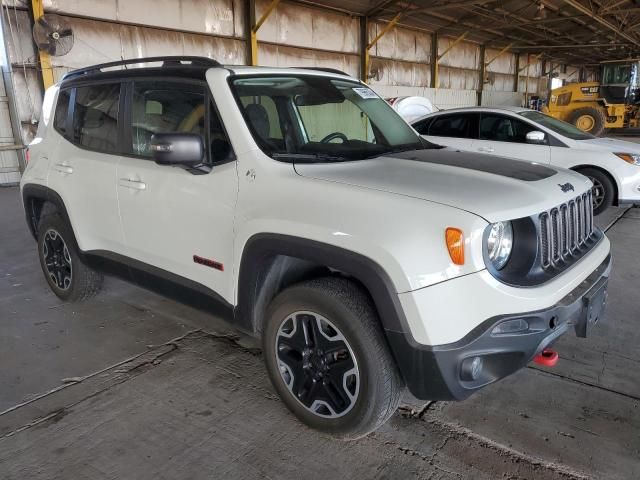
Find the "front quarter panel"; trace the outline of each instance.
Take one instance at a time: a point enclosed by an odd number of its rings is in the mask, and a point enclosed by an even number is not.
[[[339,247],[371,259],[388,273],[396,292],[410,291],[483,269],[482,238],[487,222],[478,216],[455,208],[418,199],[377,190],[299,176],[291,164],[275,161],[256,150],[239,158],[241,171],[249,171],[252,175],[241,175],[236,231],[235,264],[239,265],[245,245],[252,236],[262,233],[274,233],[302,238]],[[459,228],[465,233],[465,264],[461,266],[453,264],[445,245],[445,230],[448,226]]]
[[[552,164],[561,167],[578,170],[585,167],[595,167],[605,171],[610,174],[616,185],[618,192],[618,197],[616,200],[624,202],[640,202],[640,166],[629,164],[612,153],[608,151],[602,150],[575,148],[552,148]]]

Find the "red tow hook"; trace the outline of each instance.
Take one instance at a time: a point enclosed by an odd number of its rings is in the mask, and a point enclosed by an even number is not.
[[[542,365],[548,367],[552,367],[556,365],[559,359],[559,356],[557,352],[549,348],[544,348],[542,352],[536,355],[533,360],[537,364]]]

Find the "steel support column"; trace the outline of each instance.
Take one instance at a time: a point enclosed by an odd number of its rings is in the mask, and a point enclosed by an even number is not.
[[[517,93],[519,88],[519,82],[520,62],[520,52],[516,53],[515,70],[514,74],[513,91]]]
[[[463,33],[452,42],[445,50],[442,54],[436,56],[435,63],[434,73],[435,83],[436,86],[434,88],[439,88],[439,62],[459,43],[468,35],[468,31]]]
[[[362,72],[363,70],[362,80],[367,82],[370,69],[370,51],[384,35],[386,35],[398,22],[402,16],[404,12],[400,12],[381,30],[371,42],[367,43],[362,54],[362,61],[363,65]],[[365,35],[363,44],[365,44],[368,37],[368,31],[363,32]]]
[[[49,54],[41,50],[39,51],[35,45],[36,50],[38,50],[41,78],[44,89],[46,89],[55,83],[52,67]],[[31,0],[30,9],[34,25],[44,14],[43,0]]]
[[[369,19],[366,15],[360,18],[359,29],[360,36],[359,34],[360,50],[360,66],[359,71],[360,75],[360,79],[365,82],[368,80],[369,64],[369,55],[367,50],[368,40]]]
[[[248,0],[246,7],[246,21],[248,38],[247,39],[247,58],[250,65],[258,65],[258,45],[257,34],[260,28],[277,7],[281,0],[272,0],[267,8],[260,18],[256,22],[256,17],[255,0]]]
[[[438,51],[438,33],[434,32],[431,37],[431,69],[430,88],[438,88],[437,80],[438,72],[437,74]]]
[[[479,80],[479,86],[477,90],[477,106],[481,106],[485,80],[485,76],[486,68],[491,62],[485,62],[486,56],[486,47],[483,43],[480,48],[480,57]],[[492,62],[495,58],[491,60]]]

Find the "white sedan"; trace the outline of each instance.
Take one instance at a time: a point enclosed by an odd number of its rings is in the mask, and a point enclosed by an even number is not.
[[[433,143],[463,150],[476,151],[499,156],[550,164],[578,171],[591,179],[593,183],[594,214],[599,214],[612,205],[640,204],[640,145],[611,138],[598,138],[584,132],[569,124],[534,110],[515,107],[471,107],[439,111],[412,121],[412,125],[424,138]]]

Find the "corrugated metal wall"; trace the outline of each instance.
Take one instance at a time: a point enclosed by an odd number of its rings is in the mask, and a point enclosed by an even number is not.
[[[372,58],[369,84],[376,89],[383,87],[410,87],[418,89],[430,86],[431,78],[431,36],[423,32],[397,27],[388,32],[374,45],[370,53]],[[372,22],[369,26],[369,38],[374,39],[387,24],[376,22]]]
[[[157,55],[206,55],[228,64],[244,64],[246,59],[245,30],[245,0],[44,0],[45,12],[61,14],[73,27],[75,42],[70,54],[51,58],[56,80],[71,69],[118,59]],[[462,41],[449,50],[440,62],[438,89],[431,88],[431,34],[397,26],[383,36],[371,50],[371,87],[386,97],[412,95],[426,96],[441,108],[475,105],[479,87],[480,45]],[[281,2],[259,31],[259,64],[273,66],[320,66],[337,68],[357,77],[360,65],[359,18],[349,15],[293,3]],[[42,94],[36,69],[38,56],[31,38],[31,27],[24,0],[2,0],[2,18],[11,62],[18,114],[25,143],[33,137],[40,114]],[[515,72],[515,54],[505,53],[496,58],[487,69],[483,104],[521,104],[524,92],[537,93],[546,87],[546,79],[540,80],[541,62],[533,62],[527,70],[522,71],[517,93],[512,92]],[[374,38],[386,24],[372,21],[369,25],[369,39]],[[439,37],[438,54],[448,49],[453,39]],[[270,0],[256,0],[257,17],[269,6]],[[492,59],[499,51],[487,48],[486,59]],[[520,66],[527,64],[527,54],[520,58]]]
[[[357,78],[359,71],[359,22],[357,18],[305,6],[284,3],[279,5],[259,30],[259,64],[270,66],[303,66],[308,67],[321,66],[340,69]],[[269,4],[269,0],[257,0],[256,5],[256,13],[258,18]]]

